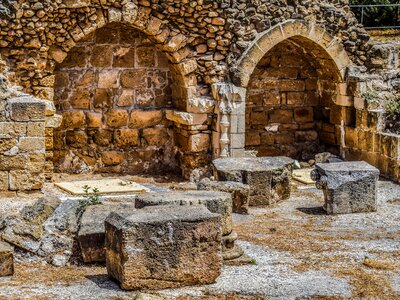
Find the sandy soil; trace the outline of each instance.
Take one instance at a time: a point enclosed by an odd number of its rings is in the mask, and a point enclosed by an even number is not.
[[[323,197],[321,192],[311,187],[293,186],[292,196],[289,200],[268,208],[252,208],[250,216],[234,215],[235,229],[239,233],[240,244],[253,259],[253,264],[241,266],[225,266],[216,283],[208,286],[161,291],[155,293],[171,299],[323,299],[400,299],[400,187],[390,182],[381,181],[379,187],[379,211],[375,213],[334,216],[328,216],[322,211]],[[0,299],[134,299],[136,293],[120,291],[118,284],[108,279],[104,266],[71,266],[61,269],[39,263],[28,263],[19,261],[16,265],[16,275],[11,278],[0,278]],[[26,200],[20,199],[13,203],[8,197],[0,200],[0,208],[9,207],[16,209]],[[185,185],[173,182],[173,187]],[[171,185],[163,181],[162,186],[166,187]],[[48,189],[55,192],[50,185]]]

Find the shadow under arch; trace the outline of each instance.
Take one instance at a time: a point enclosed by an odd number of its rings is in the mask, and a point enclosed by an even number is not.
[[[55,68],[55,103],[58,112],[63,115],[63,124],[54,133],[54,161],[57,172],[81,173],[81,166],[88,166],[88,171],[135,174],[158,174],[179,171],[179,166],[175,155],[174,128],[166,119],[167,111],[176,108],[171,89],[172,82],[179,82],[170,61],[143,32],[123,23],[112,22],[95,30],[79,40],[63,60]]]
[[[288,20],[288,21],[278,24],[268,30],[263,32],[255,39],[251,45],[243,54],[239,60],[234,72],[231,76],[235,85],[246,88],[249,83],[250,77],[260,60],[275,46],[281,42],[288,39],[305,45],[308,49],[310,45],[312,49],[311,54],[326,60],[331,61],[329,67],[336,71],[339,76],[340,82],[344,82],[347,68],[351,63],[349,56],[338,39],[331,36],[322,25],[314,23],[309,24],[303,21],[297,20]]]
[[[171,73],[173,77],[172,89],[177,108],[183,110],[188,106],[187,102],[195,96],[194,90],[196,90],[197,84],[197,78],[194,73],[197,69],[197,62],[193,59],[187,57],[191,52],[188,44],[188,37],[183,34],[179,33],[173,36],[167,36],[170,31],[180,31],[168,22],[164,22],[151,14],[151,10],[139,8],[133,2],[128,1],[119,9],[114,7],[104,8],[97,8],[96,13],[97,18],[94,21],[86,20],[82,23],[76,24],[74,28],[69,31],[69,38],[60,45],[55,45],[51,46],[48,52],[50,61],[48,69],[53,70],[58,65],[62,63],[70,51],[78,43],[86,38],[91,34],[100,29],[111,24],[117,24],[137,30],[145,35],[155,46],[158,49],[164,53],[170,63]]]
[[[338,40],[328,35],[322,27],[316,24],[308,25],[301,21],[287,21],[261,34],[247,51],[243,55],[239,62],[238,67],[234,75],[235,84],[246,89],[245,128],[245,149],[258,151],[258,156],[275,156],[284,155],[304,161],[312,160],[315,154],[327,151],[339,155],[344,136],[343,126],[355,126],[356,111],[352,102],[354,94],[348,87],[345,81],[346,70],[351,61]]]

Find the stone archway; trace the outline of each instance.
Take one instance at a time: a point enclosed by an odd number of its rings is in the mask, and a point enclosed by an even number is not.
[[[198,96],[196,71],[198,67],[196,59],[188,58],[190,50],[186,44],[188,38],[182,34],[169,35],[171,30],[166,23],[151,14],[149,10],[143,7],[138,8],[130,2],[119,9],[110,7],[105,14],[101,9],[97,11],[95,21],[77,25],[71,32],[71,37],[60,47],[52,47],[49,51],[49,64],[53,69],[62,65],[71,57],[71,50],[79,48],[79,44],[94,36],[95,32],[116,24],[124,27],[131,31],[140,32],[146,41],[153,49],[150,55],[156,55],[158,60],[163,60],[164,73],[168,69],[168,78],[165,82],[169,89],[167,97],[170,103],[163,106],[162,111],[155,112],[155,107],[142,107],[142,112],[136,114],[141,123],[147,122],[142,128],[132,125],[130,119],[134,111],[129,111],[127,128],[118,128],[122,139],[129,139],[130,143],[116,142],[126,148],[131,144],[135,146],[145,141],[150,147],[166,148],[155,162],[169,162],[169,167],[180,169],[185,177],[189,176],[191,170],[200,165],[204,165],[208,156],[210,141],[207,131],[208,114],[213,110],[214,102]],[[81,132],[76,135],[71,132],[68,139],[65,130],[66,120],[63,124],[64,130],[56,130],[53,141],[65,140],[63,143],[49,143],[48,151],[55,162],[65,157],[65,145],[67,139],[78,146],[84,146],[87,137]],[[107,170],[101,171],[124,172],[135,172],[136,164],[131,168],[121,170],[118,166],[124,159],[119,150],[107,149],[110,154]],[[147,152],[134,153],[140,160],[139,165],[144,163],[146,169],[150,170],[148,162],[157,155],[151,155],[150,160]],[[93,157],[93,151],[88,150],[80,155],[80,160],[86,160],[84,165],[88,163],[93,164],[97,163]],[[76,128],[72,128],[74,133],[85,127],[82,120],[86,123],[94,123],[88,119],[89,111],[85,111],[85,116],[80,113],[80,125]],[[109,49],[98,47],[100,56],[106,57],[109,53]],[[160,90],[153,90],[153,96],[161,98]],[[105,84],[104,80],[111,80],[104,75],[101,85]],[[91,124],[95,129],[105,125]],[[163,128],[169,131],[161,133],[162,139],[158,139]],[[148,133],[150,137],[144,138],[143,132]],[[111,117],[118,120],[120,115],[116,115]],[[153,163],[153,169],[157,169],[157,163]],[[121,55],[127,57],[129,52]],[[73,163],[70,157],[68,164]],[[127,117],[125,112],[121,118]],[[125,80],[125,85],[131,85]],[[97,118],[99,124],[97,115],[89,114]],[[52,154],[53,146],[55,151],[53,156]],[[98,67],[112,67],[99,65]],[[116,112],[122,111],[116,108]]]
[[[344,82],[347,68],[351,64],[350,59],[338,40],[330,36],[319,24],[308,24],[302,21],[291,20],[274,27],[259,35],[239,60],[237,66],[231,74],[237,96],[234,101],[227,101],[236,107],[221,114],[225,121],[220,127],[221,136],[220,145],[224,144],[227,149],[228,156],[242,156],[246,147],[246,132],[248,146],[255,146],[248,142],[252,138],[248,131],[249,127],[249,121],[246,125],[246,100],[251,96],[256,103],[265,102],[267,107],[271,105],[277,112],[273,117],[277,122],[281,118],[286,117],[287,127],[296,126],[295,113],[299,114],[298,119],[310,123],[314,123],[314,106],[318,108],[317,119],[324,131],[320,134],[325,141],[330,140],[329,144],[340,148],[344,133],[343,126],[354,126],[355,111],[354,107],[354,90]],[[259,66],[264,64],[263,59],[274,54],[279,55],[280,47],[290,45],[298,50],[306,59],[313,72],[313,80],[309,79],[310,90],[317,94],[312,101],[301,93],[306,91],[306,82],[298,83],[294,75],[286,74],[284,70],[275,70],[275,76],[272,71],[264,77],[255,78],[260,71]],[[265,108],[256,105],[254,114],[260,121],[256,126],[255,131],[260,131],[252,136],[258,140],[256,144],[261,145],[261,132],[266,131],[271,115]],[[307,139],[308,132],[298,132],[298,139]],[[264,151],[261,155],[273,155],[272,151]],[[287,97],[291,92],[288,104],[286,97],[282,103],[282,96]],[[278,154],[287,155],[286,151],[280,150]],[[224,102],[223,97],[219,96],[220,103]],[[279,96],[274,99],[272,91]],[[247,105],[247,119],[249,119],[249,110]],[[312,132],[311,139],[315,136],[315,132]],[[309,123],[304,126],[315,126]],[[303,102],[297,106],[296,102]],[[255,92],[255,87],[260,90]],[[292,143],[292,138],[287,141]],[[269,137],[263,137],[265,141]],[[282,141],[286,138],[282,136]]]
[[[173,124],[166,119],[167,111],[174,108],[171,86],[173,81],[179,82],[179,78],[173,79],[167,57],[150,42],[146,35],[131,27],[120,23],[110,23],[82,38],[68,54],[62,63],[57,65],[55,72],[55,103],[58,113],[63,115],[63,124],[54,132],[54,160],[56,171],[69,173],[93,171],[124,173],[152,173],[178,170],[175,152]]]
[[[333,60],[335,68],[341,76],[341,81],[344,82],[347,67],[352,64],[339,39],[335,38],[328,34],[323,26],[315,23],[307,24],[306,22],[297,20],[290,20],[277,25],[259,35],[252,43],[239,60],[237,67],[232,75],[232,79],[235,85],[242,87],[247,87],[249,83],[250,77],[259,62],[269,50],[284,40],[296,37],[300,37],[313,42],[320,47],[321,53],[325,58]]]

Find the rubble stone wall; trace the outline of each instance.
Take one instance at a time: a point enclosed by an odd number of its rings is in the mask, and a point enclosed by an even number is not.
[[[168,60],[146,37],[136,29],[115,23],[101,28],[92,33],[76,44],[61,64],[57,65],[55,72],[55,93],[54,100],[57,110],[63,117],[63,124],[54,133],[54,162],[57,171],[68,172],[96,171],[134,173],[139,172],[161,172],[175,167],[172,125],[165,117],[167,109],[172,107],[171,87],[172,81]]]

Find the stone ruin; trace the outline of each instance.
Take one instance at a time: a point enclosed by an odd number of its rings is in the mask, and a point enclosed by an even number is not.
[[[326,164],[317,164],[316,169],[312,171],[312,175],[316,183],[317,188],[322,189],[324,193],[325,201],[324,209],[329,214],[344,214],[368,212],[375,212],[377,209],[377,184],[379,177],[379,170],[365,162],[346,162]]]
[[[222,262],[221,249],[221,229],[220,216],[209,211],[203,206],[185,206],[177,210],[175,206],[164,206],[162,207],[147,207],[134,214],[127,216],[122,214],[112,213],[106,220],[106,254],[108,274],[119,281],[123,289],[160,289],[181,287],[187,285],[211,284],[220,274]]]
[[[399,44],[373,42],[366,31],[356,20],[346,0],[288,1],[156,1],[32,0],[6,1],[0,5],[0,190],[13,192],[39,190],[55,173],[174,174],[198,180],[197,191],[177,193],[153,193],[133,198],[125,204],[105,203],[103,207],[89,207],[84,213],[76,201],[45,198],[23,209],[19,217],[4,217],[0,223],[0,238],[27,252],[39,256],[58,266],[62,266],[82,255],[84,262],[106,262],[109,274],[127,289],[165,287],[210,283],[219,275],[222,261],[236,258],[244,253],[235,245],[236,236],[232,228],[231,213],[248,213],[250,205],[270,205],[289,198],[293,159],[308,161],[321,151],[330,151],[345,160],[363,160],[371,164],[318,164],[314,175],[325,194],[327,213],[347,213],[373,211],[377,209],[374,194],[378,172],[395,181],[399,180],[399,136],[385,132],[383,110],[371,110],[362,95],[372,87],[382,95],[396,94],[400,91]],[[12,248],[0,242],[0,276],[12,273]],[[158,226],[164,233],[177,232],[179,239],[159,238]],[[356,204],[347,202],[350,188],[352,197],[365,201]],[[168,269],[158,264],[166,258]],[[246,157],[250,150],[260,157]],[[332,180],[345,184],[332,187]],[[187,259],[187,266],[181,263],[181,259]],[[155,251],[150,256],[147,247]]]
[[[79,173],[102,172],[129,174],[179,173],[186,178],[196,178],[210,172],[211,160],[220,157],[243,157],[246,150],[256,151],[259,156],[286,156],[306,161],[321,151],[329,151],[347,160],[364,160],[377,167],[384,176],[398,181],[398,136],[385,133],[382,112],[370,110],[361,95],[372,87],[382,95],[399,92],[399,45],[374,42],[355,18],[346,1],[298,1],[285,3],[277,1],[200,1],[188,3],[177,1],[104,1],[36,0],[32,1],[3,1],[0,7],[0,54],[2,58],[2,72],[11,84],[30,96],[20,99],[36,114],[31,121],[25,116],[3,117],[1,121],[3,147],[1,158],[1,190],[39,190],[42,183],[56,172]],[[36,99],[50,100],[44,114]],[[4,103],[17,101],[10,94]],[[34,147],[26,151],[27,140]],[[11,104],[9,109],[23,104]],[[28,174],[33,174],[31,183]]]

